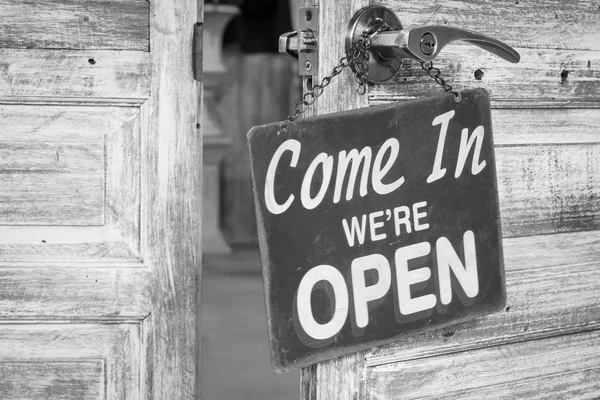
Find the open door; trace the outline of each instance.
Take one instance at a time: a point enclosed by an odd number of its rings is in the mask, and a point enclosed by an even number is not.
[[[434,63],[456,90],[481,87],[489,91],[491,98],[506,273],[507,307],[502,312],[306,368],[302,371],[302,398],[308,400],[357,399],[373,400],[423,398],[479,399],[512,398],[600,398],[600,144],[600,78],[600,13],[597,6],[586,2],[557,3],[553,2],[424,1],[306,0],[305,6],[319,6],[319,79],[327,75],[344,53],[344,37],[348,21],[361,7],[380,3],[394,10],[405,27],[424,25],[449,25],[481,32],[516,47],[522,57],[520,64],[509,64],[478,48],[459,44],[446,47]],[[320,114],[440,94],[441,90],[415,62],[405,61],[399,75],[388,83],[372,86],[364,97],[356,94],[356,83],[348,71],[332,80],[312,110]]]
[[[0,399],[194,399],[197,268],[199,268],[201,147],[199,106],[201,86],[192,76],[192,46],[194,27],[202,13],[202,0],[12,1],[0,1]]]

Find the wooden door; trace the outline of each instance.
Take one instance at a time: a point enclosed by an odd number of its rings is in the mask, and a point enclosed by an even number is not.
[[[510,64],[478,48],[462,44],[446,47],[435,62],[448,82],[458,89],[482,87],[490,91],[499,189],[508,303],[503,312],[306,368],[302,373],[302,399],[363,399],[376,400],[422,398],[479,399],[554,398],[600,398],[600,30],[600,7],[594,2],[513,1],[383,0],[369,2],[392,7],[406,28],[425,24],[450,25],[481,32],[514,46],[522,56],[520,64]],[[441,90],[422,70],[418,62],[405,62],[400,74],[391,82],[370,87],[367,96],[357,96],[354,82],[348,72],[333,80],[316,104],[316,112],[325,113],[440,94]],[[319,76],[324,77],[343,54],[345,26],[356,11],[370,3],[366,0],[307,1],[306,5],[320,5]]]
[[[191,55],[194,26],[202,12],[202,1],[193,0],[0,0],[0,399],[193,399],[195,382],[195,332],[196,266],[199,262],[199,233],[201,144],[198,121],[200,85],[193,80]]]

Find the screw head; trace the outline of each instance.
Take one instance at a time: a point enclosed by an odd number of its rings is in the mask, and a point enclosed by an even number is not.
[[[437,45],[436,39],[434,35],[430,33],[425,33],[422,37],[420,43],[421,51],[426,55],[430,55],[434,53]]]
[[[307,71],[311,70],[312,66],[312,63],[311,62],[307,60],[306,62],[305,60],[304,67]]]

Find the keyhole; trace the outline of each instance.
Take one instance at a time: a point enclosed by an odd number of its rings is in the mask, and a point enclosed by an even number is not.
[[[427,33],[422,36],[421,41],[421,48],[422,52],[426,55],[430,55],[434,53],[436,45],[436,40],[434,36],[430,33]]]

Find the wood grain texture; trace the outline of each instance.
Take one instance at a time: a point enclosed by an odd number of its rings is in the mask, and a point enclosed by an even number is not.
[[[40,142],[30,135],[19,141],[6,142],[0,138],[0,185],[3,189],[0,195],[0,224],[7,225],[102,225],[104,221],[104,135],[91,133],[83,144],[75,136],[67,142]]]
[[[106,224],[115,227],[123,241],[129,245],[131,251],[136,257],[140,257],[140,239],[141,173],[141,156],[142,112],[141,108],[129,108],[124,110],[125,117],[118,121],[114,121],[119,127],[106,137],[106,169],[105,173],[106,185],[105,210]]]
[[[440,397],[441,398],[469,400],[490,399],[504,399],[509,398],[514,399],[518,398],[532,400],[555,398],[572,398],[592,400],[597,399],[599,391],[598,381],[600,380],[600,368],[591,368],[565,372],[561,372],[540,377],[525,379],[497,385],[460,392],[451,392]]]
[[[504,312],[495,314],[440,330],[409,338],[371,350],[367,355],[367,365],[375,365],[394,361],[419,359],[436,355],[470,350],[504,343],[521,341],[583,329],[600,324],[600,300],[597,295],[600,290],[600,231],[507,239],[503,240],[506,273],[507,307]]]
[[[425,3],[418,0],[378,0],[374,3],[384,5],[393,9],[405,27],[410,28],[422,25],[447,25],[477,31],[507,43],[512,46],[541,49],[567,49],[600,50],[600,43],[597,39],[597,28],[600,24],[600,13],[597,2],[592,0],[577,0],[566,2],[555,0],[547,0],[535,2],[522,1],[490,2],[486,0],[463,0],[453,1],[435,0]]]
[[[142,162],[147,167],[142,170],[142,189],[146,195],[142,202],[142,250],[145,262],[152,272],[151,294],[153,309],[147,325],[147,368],[144,372],[144,397],[159,399],[193,399],[196,388],[195,376],[196,332],[196,299],[199,282],[199,267],[201,252],[201,219],[202,139],[196,127],[201,120],[198,114],[201,84],[193,79],[191,53],[194,25],[202,14],[202,2],[195,0],[158,0],[151,3],[151,46],[152,84],[147,113],[149,130],[142,145]]]
[[[600,229],[600,160],[600,144],[588,145],[569,145],[512,146],[496,148],[496,155],[498,184],[503,232],[504,237],[522,236],[581,230]]]
[[[65,49],[111,49],[148,51],[149,43],[149,3],[144,0],[112,0],[104,1],[90,0],[86,1],[68,0],[44,0],[24,1],[0,0],[0,48],[42,48]]]
[[[108,225],[99,227],[89,226],[85,227],[71,226],[58,227],[46,226],[3,226],[0,230],[0,262],[31,261],[86,261],[140,262],[140,253],[132,244],[131,239],[123,236],[118,227]]]
[[[284,120],[291,111],[294,103],[301,98],[300,86],[293,76],[297,68],[294,61],[278,54],[261,53],[253,54],[242,54],[237,46],[228,48],[224,53],[228,73],[222,81],[225,87],[218,94],[218,108],[222,113],[223,130],[231,140],[223,161],[222,176],[223,230],[230,244],[257,244],[257,231],[252,189],[247,140],[246,136],[251,127],[265,124],[269,122]],[[290,101],[290,94],[295,97]]]
[[[131,51],[87,50],[86,51],[23,49],[0,49],[0,96],[32,96],[75,97],[139,98],[147,98],[149,94],[149,56],[147,52]]]
[[[551,145],[596,144],[600,143],[600,112],[597,108],[587,109],[560,108],[528,109],[520,107],[516,108],[508,108],[496,109],[492,110],[492,122],[495,147],[525,145]]]
[[[43,399],[55,397],[68,400],[93,399],[105,399],[104,381],[105,375],[103,360],[53,361],[44,361],[14,362],[0,362],[0,392],[5,398],[16,399]]]
[[[477,47],[466,45],[450,45],[442,50],[434,63],[448,83],[456,90],[482,88],[489,91],[492,100],[505,99],[520,99],[522,106],[534,106],[541,101],[596,101],[600,96],[600,51],[537,49],[519,48],[515,49],[521,54],[521,61],[517,64],[511,64]],[[370,98],[375,101],[405,99],[439,95],[443,90],[426,73],[416,61],[405,60],[399,74],[389,82],[373,86],[369,92]],[[475,72],[479,68],[484,74],[480,81],[475,78]]]
[[[555,383],[563,387],[561,391],[568,391],[569,376],[564,373],[580,370],[597,368],[600,357],[600,331],[593,331],[574,335],[566,335],[540,340],[519,343],[508,346],[499,346],[427,359],[388,364],[371,368],[367,371],[367,383],[369,387],[370,399],[376,400],[383,399],[444,398],[454,399],[463,398],[476,398],[463,392],[473,390],[484,394],[483,398],[489,398],[489,394],[498,398],[509,398],[509,386],[513,383],[521,381],[521,388],[526,390],[534,384],[531,380],[552,375]],[[600,393],[600,381],[596,380],[593,385],[588,385],[587,395]],[[523,398],[520,392],[515,398]],[[547,389],[538,386],[539,391]],[[574,396],[570,391],[567,397]]]
[[[361,353],[355,353],[347,356],[320,363],[307,368],[303,368],[301,374],[301,400],[353,400],[357,399],[360,392],[364,394],[365,382],[362,375],[364,368],[364,358]],[[345,55],[344,42],[345,29],[339,27],[345,27],[354,13],[370,3],[366,0],[357,0],[332,2],[313,0],[305,0],[305,5],[319,5],[319,44],[318,51],[319,63],[318,74],[316,82],[329,74],[341,57]],[[307,111],[306,116],[325,114],[345,110],[349,110],[368,106],[367,96],[360,96],[356,91],[356,84],[350,70],[346,69],[343,73],[337,76],[318,99],[313,107]]]
[[[83,267],[75,268],[45,267],[15,268],[11,269],[5,268],[0,269],[0,320],[4,319],[15,320],[21,318],[37,320],[107,320],[111,319],[140,321],[149,314],[150,302],[148,298],[149,287],[147,283],[148,271],[144,268],[134,268],[128,269]]]
[[[131,136],[124,123],[140,114],[136,108],[110,107],[0,105],[0,182],[5,189],[0,195],[0,224],[19,225],[103,225],[105,212],[105,153],[112,159],[107,163],[110,170],[115,155],[128,149],[124,146],[112,146],[106,151],[106,138],[111,143],[116,138]],[[110,176],[107,182],[113,186],[121,181]],[[139,164],[139,156],[124,165]],[[139,133],[128,140],[139,140]],[[132,187],[128,181],[126,187]]]
[[[136,323],[124,324],[51,324],[23,324],[1,323],[0,328],[0,358],[3,362],[36,364],[40,366],[49,363],[77,363],[87,360],[98,360],[103,363],[105,378],[102,382],[105,392],[104,400],[141,400],[140,381],[140,354],[142,350],[140,339],[140,325]],[[62,377],[75,380],[76,375]]]
[[[596,109],[559,109],[493,109],[493,127],[497,161],[497,171],[503,230],[504,237],[595,229],[600,228],[600,200],[600,165],[597,161],[600,157],[600,112]]]

